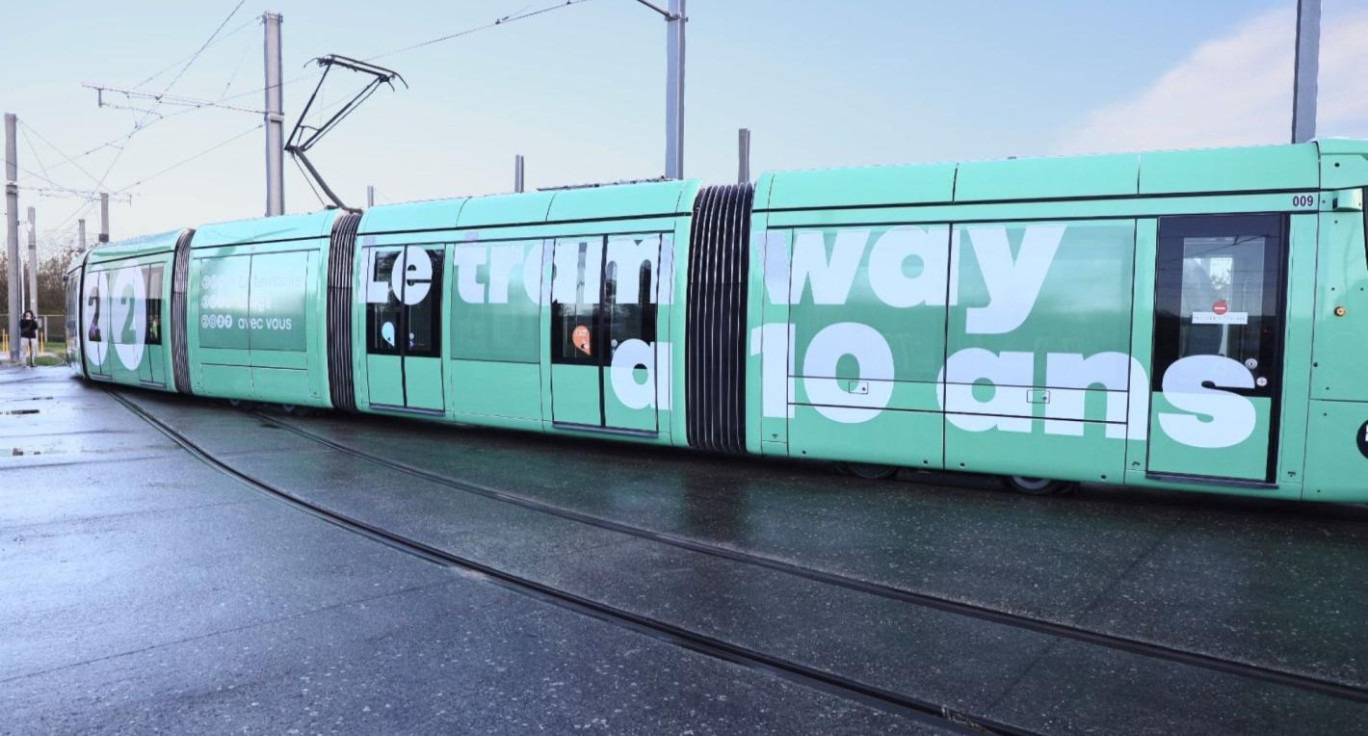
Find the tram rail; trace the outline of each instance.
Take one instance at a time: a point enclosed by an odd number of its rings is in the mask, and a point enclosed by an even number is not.
[[[333,440],[258,410],[247,410],[251,416],[310,441],[405,474],[449,488],[572,521],[709,556],[769,569],[816,582],[911,604],[1081,642],[1277,684],[1362,703],[1368,703],[1368,688],[1234,659],[1221,657],[1020,614],[808,567],[802,565],[579,512],[522,495],[443,475]]]
[[[109,396],[185,450],[197,460],[267,496],[338,527],[436,565],[478,574],[501,587],[710,657],[766,673],[809,688],[911,718],[936,727],[969,734],[1000,734],[1004,736],[1035,736],[1036,732],[960,711],[941,704],[867,684],[794,661],[735,644],[613,606],[520,576],[405,536],[301,498],[213,455],[196,441],[110,387],[104,387]],[[290,431],[299,431],[258,411],[251,414]],[[335,450],[363,458],[367,457],[337,443]]]

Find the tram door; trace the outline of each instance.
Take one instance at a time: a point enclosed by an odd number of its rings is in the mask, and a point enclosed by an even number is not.
[[[554,243],[551,312],[552,413],[555,424],[653,433],[657,431],[655,354],[659,263],[661,238],[657,235],[562,238]]]
[[[1230,215],[1161,218],[1158,239],[1148,467],[1149,473],[1207,477],[1271,483],[1276,463],[1277,421],[1281,393],[1287,225],[1283,215]]]
[[[396,408],[439,413],[445,408],[441,353],[444,246],[397,246],[368,248],[366,267],[368,276],[366,330],[369,403],[378,408]]]

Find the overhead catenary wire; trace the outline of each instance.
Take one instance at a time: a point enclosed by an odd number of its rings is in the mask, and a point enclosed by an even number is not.
[[[462,30],[381,53],[364,59],[367,62],[411,51],[476,33],[485,30],[523,20],[590,1],[588,0],[562,0],[564,1],[527,11],[526,7],[522,10],[501,17],[489,23]]]
[[[110,194],[118,194],[123,193],[142,185],[162,175],[198,159],[264,127],[264,122],[253,126],[175,163],[128,185],[115,190]]]

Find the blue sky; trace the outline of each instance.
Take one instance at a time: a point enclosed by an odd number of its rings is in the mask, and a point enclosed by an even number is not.
[[[685,174],[717,182],[735,178],[736,128],[753,129],[753,171],[1142,149],[1281,142],[1288,136],[1294,0],[974,2],[690,0],[689,8]],[[378,60],[400,70],[412,88],[380,93],[317,148],[312,157],[332,185],[352,202],[362,203],[366,184],[376,185],[382,202],[508,191],[514,154],[526,155],[529,187],[657,176],[663,167],[664,22],[632,0],[593,0],[535,18]],[[68,165],[62,160],[129,132],[139,113],[99,108],[83,81],[129,86],[172,66],[144,88],[158,92],[232,9],[237,0],[109,2],[50,0],[8,6],[0,33],[7,57],[22,65],[0,80],[0,107],[21,117],[22,186],[90,188],[99,183],[134,196],[111,207],[114,238],[261,214],[264,206],[263,140],[258,115],[202,109],[159,121],[132,137],[123,153],[107,147]],[[172,93],[205,98],[241,95],[234,104],[261,106],[261,30],[254,18],[267,9],[282,12],[286,79],[305,75],[309,58],[331,52],[366,58],[555,0],[394,0],[384,3],[248,0],[225,26],[225,34],[184,73]],[[1324,0],[1321,134],[1368,136],[1368,0]],[[85,202],[28,193],[21,205],[38,207],[40,239],[53,244],[73,236],[76,217],[97,217]],[[285,188],[290,211],[316,210],[318,202],[291,165]],[[312,85],[306,78],[285,88],[286,117],[292,125]],[[243,136],[170,171],[164,170],[237,135]]]

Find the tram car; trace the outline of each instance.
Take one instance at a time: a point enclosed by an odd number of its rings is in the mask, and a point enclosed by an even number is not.
[[[1368,502],[1368,265],[1363,202],[1368,179],[1368,141],[1324,140],[1298,145],[772,173],[752,185],[703,186],[699,181],[667,181],[446,200],[212,224],[95,247],[68,273],[69,355],[83,378],[170,392],[737,453],[835,461],[870,476],[904,467],[1001,475],[1019,490],[1041,493],[1084,482],[1324,501]]]

